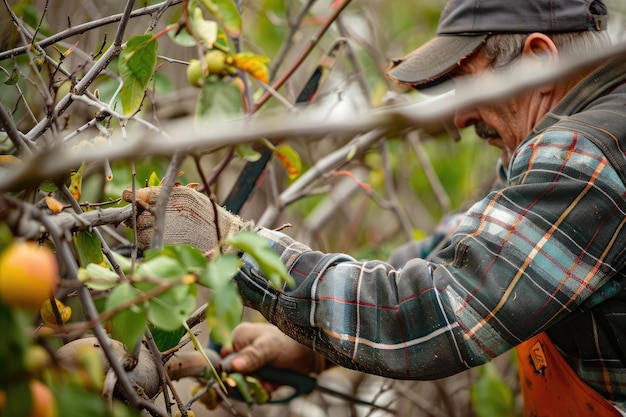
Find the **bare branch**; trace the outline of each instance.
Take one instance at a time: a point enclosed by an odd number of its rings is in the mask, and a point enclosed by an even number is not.
[[[31,150],[27,143],[23,139],[12,118],[9,112],[4,105],[0,102],[0,129],[4,130],[15,147],[19,153],[26,155],[31,155]]]
[[[36,44],[42,48],[47,47],[67,38],[89,31],[102,26],[121,21],[125,14],[121,13],[96,20],[81,24],[57,33],[38,42]],[[131,12],[130,17],[131,18],[147,15],[160,11],[165,6],[171,6],[179,4],[183,0],[168,0],[160,3],[135,10]],[[9,50],[0,52],[0,61],[9,58],[26,53],[31,45],[25,45]]]

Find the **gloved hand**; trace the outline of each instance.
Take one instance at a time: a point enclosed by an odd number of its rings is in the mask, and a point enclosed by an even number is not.
[[[231,236],[242,230],[251,230],[254,226],[253,222],[245,222],[238,216],[211,201],[207,196],[191,188],[179,186],[173,188],[165,212],[165,225],[163,233],[163,244],[189,244],[205,252],[218,249],[220,244],[222,252],[237,252],[235,248],[223,243]],[[154,207],[161,192],[161,187],[148,187],[136,190],[137,205],[140,209],[137,221],[138,242],[145,248],[150,248],[152,240],[154,217],[148,208]],[[132,193],[130,189],[126,189],[122,195],[122,199],[128,202],[132,202]],[[132,220],[126,220],[125,225],[132,227]],[[216,223],[219,228],[219,243],[217,234]]]

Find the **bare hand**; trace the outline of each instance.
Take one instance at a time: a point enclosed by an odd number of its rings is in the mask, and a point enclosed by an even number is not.
[[[318,362],[318,354],[290,338],[272,324],[243,322],[233,330],[233,351],[237,353],[232,359],[230,364],[234,372],[250,373],[264,366],[269,366],[288,369],[305,374],[314,371]],[[221,354],[225,355],[232,352],[224,350]]]

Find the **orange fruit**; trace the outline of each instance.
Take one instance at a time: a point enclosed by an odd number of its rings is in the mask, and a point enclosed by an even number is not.
[[[48,249],[33,242],[21,242],[14,243],[0,255],[0,297],[9,307],[37,310],[45,300],[49,298],[59,285],[58,266],[55,255]]]
[[[55,400],[49,388],[38,380],[31,380],[30,385],[32,400],[31,410],[27,417],[55,417],[57,413]]]

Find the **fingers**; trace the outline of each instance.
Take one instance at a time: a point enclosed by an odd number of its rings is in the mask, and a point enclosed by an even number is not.
[[[160,193],[160,187],[147,187],[143,188],[137,188],[135,191],[135,202],[139,204],[150,205],[154,205],[156,202]],[[127,202],[133,202],[132,193],[132,189],[129,187],[124,190],[122,194],[122,199]]]
[[[315,365],[315,353],[284,334],[276,327],[270,324],[250,323],[241,323],[233,332],[233,349],[237,354],[231,359],[231,366],[234,371],[245,373],[250,373],[264,366],[270,366],[291,369],[298,372],[305,373],[312,371]]]

